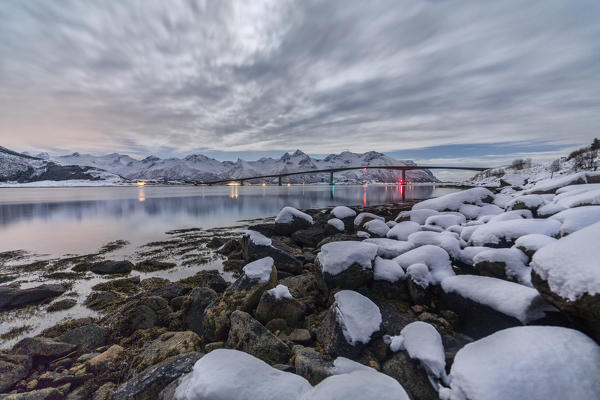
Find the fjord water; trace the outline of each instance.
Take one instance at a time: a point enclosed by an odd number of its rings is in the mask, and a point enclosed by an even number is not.
[[[20,250],[52,256],[60,256],[66,254],[85,254],[96,250],[105,243],[119,239],[130,241],[130,246],[135,247],[154,240],[161,240],[169,230],[196,227],[205,229],[238,225],[244,220],[275,216],[283,206],[291,206],[303,209],[318,208],[340,205],[374,205],[430,198],[449,193],[457,189],[429,186],[370,185],[366,186],[340,185],[333,187],[326,185],[295,185],[291,186],[209,186],[81,187],[39,188],[0,188],[0,251]]]

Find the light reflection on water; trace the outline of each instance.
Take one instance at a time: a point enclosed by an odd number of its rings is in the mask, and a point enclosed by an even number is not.
[[[216,186],[212,187],[170,186],[49,188],[0,188],[0,251],[22,249],[38,253],[57,255],[71,253],[80,254],[93,251],[106,242],[118,239],[128,240],[135,246],[163,238],[164,232],[173,229],[195,227],[208,228],[233,225],[242,220],[274,216],[284,206],[288,205],[299,208],[320,208],[338,205],[373,205],[429,198],[455,191],[455,189],[426,186],[376,185],[337,186],[312,185],[296,185],[292,186]]]

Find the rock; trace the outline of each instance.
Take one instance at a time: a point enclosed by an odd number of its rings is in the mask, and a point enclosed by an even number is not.
[[[326,359],[323,355],[311,347],[294,346],[294,353],[295,357],[294,362],[296,373],[309,381],[312,385],[316,385],[329,376],[332,375],[333,366],[333,361]]]
[[[112,382],[108,382],[99,387],[94,394],[92,400],[111,400],[112,395],[116,389],[116,385]]]
[[[214,342],[206,344],[204,348],[206,353],[208,353],[214,350],[224,348],[225,343],[223,342]]]
[[[58,389],[54,388],[46,388],[44,389],[27,392],[11,394],[6,395],[1,397],[2,400],[61,400],[65,398],[63,392]]]
[[[49,305],[46,309],[47,312],[53,312],[65,310],[74,307],[77,303],[78,302],[74,299],[64,299],[55,302]]]
[[[309,330],[305,329],[295,329],[288,335],[287,336],[288,340],[301,344],[307,344],[312,340],[312,336]]]
[[[236,252],[241,251],[241,245],[239,241],[234,239],[230,239],[224,243],[220,249],[218,249],[218,252],[224,255],[229,255],[232,253]]]
[[[218,293],[221,293],[227,288],[228,284],[217,270],[205,270],[199,271],[196,275],[181,280],[176,283],[187,285],[194,287],[207,287],[213,290]]]
[[[57,337],[57,340],[75,345],[76,345],[78,350],[83,353],[87,353],[107,344],[110,331],[96,324],[90,324],[75,328]]]
[[[304,319],[304,315],[306,308],[304,305],[293,298],[282,297],[278,298],[272,291],[277,289],[273,289],[264,292],[260,299],[259,303],[256,310],[256,319],[263,324],[265,324],[271,320],[277,318],[284,319],[289,327],[293,327],[297,326],[298,322]]]
[[[146,368],[171,356],[198,351],[202,350],[201,339],[196,333],[189,331],[183,331],[181,332],[166,332],[156,339],[144,346],[143,350],[138,359],[136,359],[137,363],[137,369],[140,370]]]
[[[85,374],[75,375],[59,373],[54,371],[47,371],[38,377],[38,388],[53,387],[58,387],[69,383],[71,387],[80,385],[94,377],[94,374]]]
[[[125,350],[124,348],[120,346],[115,344],[110,347],[105,351],[98,355],[88,360],[87,360],[86,364],[89,371],[94,372],[104,372],[108,370],[113,371],[119,368],[117,362],[122,355],[124,354]]]
[[[262,325],[248,314],[242,311],[236,311],[231,314],[231,326],[227,342],[228,347],[241,350],[265,361],[272,364],[279,363],[287,363],[290,355],[290,349],[285,344]]]
[[[284,207],[275,219],[275,231],[281,235],[290,235],[299,230],[309,228],[313,223],[312,217],[292,207]]]
[[[92,290],[101,291],[113,291],[126,294],[132,294],[138,291],[138,285],[140,282],[140,276],[135,276],[128,278],[115,279],[100,283],[92,287]]]
[[[324,271],[323,276],[324,280],[327,286],[330,290],[337,289],[356,289],[372,281],[373,275],[373,270],[364,268],[358,264],[353,264],[348,267],[342,272],[335,275],[330,274]],[[319,266],[319,261],[317,261],[317,266]]]
[[[217,293],[213,290],[206,287],[199,287],[193,289],[187,297],[188,300],[183,305],[182,317],[186,328],[200,335],[202,334],[202,327],[203,315],[206,308],[217,296]]]
[[[272,257],[278,270],[294,273],[298,273],[302,271],[302,263],[292,255],[293,251],[291,247],[276,238],[269,239],[256,232],[249,234],[249,230],[242,238],[242,253],[245,260],[252,261],[267,257]],[[256,240],[257,236],[260,239]]]
[[[86,306],[93,310],[103,310],[110,306],[115,304],[123,300],[123,296],[117,293],[110,291],[103,291],[101,292],[92,292],[86,299],[84,303]]]
[[[373,279],[373,262],[377,255],[377,246],[369,243],[343,241],[330,243],[323,246],[316,259],[316,267],[322,271],[324,281],[329,289],[356,289],[365,285]]]
[[[133,268],[135,270],[143,272],[151,272],[170,269],[176,266],[176,264],[172,262],[165,262],[153,259],[147,259],[149,260],[144,260],[135,264]]]
[[[0,352],[0,393],[6,392],[12,388],[16,384],[28,376],[32,366],[32,359],[30,356],[26,355],[11,354]]]
[[[54,284],[48,285],[44,284],[33,288],[21,289],[9,287],[0,287],[0,310],[5,309],[12,309],[31,304],[43,302],[58,296],[66,292],[66,290],[63,286]]]
[[[170,300],[176,297],[185,295],[190,292],[192,288],[190,286],[184,285],[177,283],[171,283],[156,289],[150,290],[145,294],[148,296],[158,296],[163,298],[167,300]]]
[[[294,232],[291,236],[292,240],[296,243],[304,247],[315,247],[320,241],[324,239],[327,234],[323,228],[319,226],[311,226],[310,228],[298,230]],[[337,233],[336,231],[332,233]]]
[[[112,400],[123,400],[127,399],[144,400],[154,400],[165,387],[184,374],[188,373],[192,370],[194,363],[204,355],[198,352],[190,352],[168,358],[161,362],[148,368],[117,388],[112,395]]]
[[[433,388],[429,381],[427,374],[424,369],[420,366],[419,362],[410,358],[407,353],[403,351],[395,352],[392,357],[384,362],[382,366],[383,372],[397,380],[404,388],[408,393],[412,399],[434,400],[439,398],[437,393]]]
[[[324,239],[317,244],[316,248],[320,248],[324,245],[328,243],[336,242],[341,241],[358,241],[362,240],[355,235],[340,233],[334,235],[325,237]]]
[[[290,332],[290,329],[285,320],[280,318],[277,318],[270,320],[265,326],[269,331],[275,334],[278,332]]]
[[[216,299],[208,305],[204,311],[202,322],[202,335],[206,341],[221,341],[227,338],[230,322],[230,316],[233,311],[238,310],[249,312],[253,312],[257,306],[263,293],[267,290],[276,286],[277,282],[277,270],[272,265],[270,275],[267,281],[263,283],[260,279],[250,278],[244,273],[223,293],[222,297]]]
[[[75,345],[41,337],[35,337],[33,338],[29,337],[23,339],[13,346],[12,353],[17,354],[23,354],[33,358],[37,362],[48,362],[68,354],[76,349]]]
[[[307,273],[285,278],[278,283],[285,285],[296,300],[305,305],[308,312],[322,306],[326,303],[328,295],[328,289],[321,275],[310,272]]]
[[[140,285],[139,285],[142,289],[147,291],[157,289],[165,285],[169,285],[170,281],[166,279],[158,277],[150,277],[152,278],[147,278],[140,281]]]
[[[166,300],[161,297],[154,296],[152,297],[142,297],[131,301],[123,306],[112,318],[112,324],[115,330],[122,336],[130,336],[136,329],[145,329],[157,326],[167,326],[169,321],[169,315],[172,311]]]
[[[105,260],[107,261],[96,262],[91,265],[90,270],[95,273],[103,275],[106,274],[127,274],[131,272],[134,266],[131,262],[126,260],[121,261]]]

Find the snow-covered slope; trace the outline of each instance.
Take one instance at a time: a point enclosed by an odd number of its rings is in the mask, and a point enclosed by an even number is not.
[[[82,181],[98,181],[116,183],[123,181],[121,177],[111,173],[93,167],[76,165],[62,165],[40,158],[18,153],[0,146],[0,182],[15,182],[22,183],[26,182],[59,181],[75,180]]]
[[[188,156],[182,159],[175,158],[163,159],[152,156],[139,160],[117,153],[101,156],[74,153],[70,155],[55,157],[51,159],[63,165],[93,166],[132,179],[197,180],[201,181],[243,177],[310,170],[357,166],[416,165],[411,161],[395,160],[381,153],[371,152],[360,154],[348,152],[330,155],[322,159],[315,159],[298,150],[292,154],[286,153],[279,159],[265,157],[255,161],[247,161],[239,159],[235,162],[226,161],[222,162],[199,154]],[[336,182],[360,183],[367,182],[394,182],[401,178],[401,172],[390,170],[364,170],[360,169],[335,173]],[[289,177],[288,181],[295,183],[327,182],[329,178],[327,174],[317,173]],[[438,180],[429,171],[407,171],[407,180],[414,182],[434,182]]]

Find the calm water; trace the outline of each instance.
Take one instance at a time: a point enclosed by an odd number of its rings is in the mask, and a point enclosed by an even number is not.
[[[20,249],[41,254],[56,256],[67,254],[80,254],[92,252],[104,243],[118,239],[128,240],[134,246],[161,239],[167,230],[193,227],[208,228],[234,225],[243,220],[275,216],[283,206],[289,205],[299,208],[319,208],[338,205],[373,205],[387,203],[401,203],[405,200],[424,199],[449,193],[456,189],[427,186],[415,186],[405,187],[390,185],[351,186],[300,185],[291,187],[265,186],[230,186],[198,187],[186,186],[34,188],[0,188],[0,252]]]

